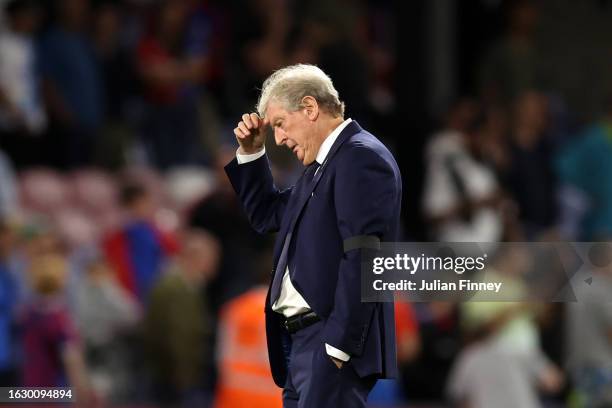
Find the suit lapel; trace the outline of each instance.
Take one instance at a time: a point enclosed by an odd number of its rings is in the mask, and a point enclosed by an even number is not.
[[[287,234],[291,225],[293,219],[294,209],[296,208],[299,197],[297,197],[296,191],[299,190],[299,185],[302,181],[304,174],[303,174],[293,187],[293,190],[289,199],[283,220],[281,222],[281,226],[276,238],[274,248],[274,269],[280,256],[280,255],[285,237]]]

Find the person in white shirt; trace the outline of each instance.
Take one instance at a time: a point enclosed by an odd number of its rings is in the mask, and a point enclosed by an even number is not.
[[[32,146],[28,144],[46,128],[47,120],[39,87],[39,79],[36,69],[35,49],[33,36],[38,26],[40,20],[37,6],[35,2],[30,0],[11,0],[4,5],[4,14],[5,28],[0,30],[0,145],[14,161],[16,165],[21,165],[23,161],[34,154]]]

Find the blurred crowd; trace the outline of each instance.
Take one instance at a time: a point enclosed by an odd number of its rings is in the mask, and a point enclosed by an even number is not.
[[[337,86],[355,116],[365,121],[388,111],[391,101],[389,77],[392,66],[387,22],[389,10],[365,3],[351,6],[346,13],[343,2],[314,1],[304,4],[279,0],[238,1],[190,0],[149,1],[127,0],[63,0],[55,2],[2,0],[6,3],[1,44],[0,93],[2,147],[18,168],[35,165],[45,165],[67,170],[93,164],[114,170],[128,163],[144,163],[161,170],[184,164],[206,165],[211,163],[219,146],[232,141],[225,131],[241,113],[254,109],[258,88],[270,72],[285,65],[298,62],[317,63],[336,79]],[[343,70],[348,62],[352,67],[349,73]]]
[[[222,168],[236,153],[231,129],[242,113],[253,110],[262,81],[275,69],[297,62],[315,63],[331,76],[347,108],[347,113],[390,145],[401,163],[402,155],[393,126],[398,104],[393,84],[397,74],[394,8],[386,1],[188,0],[0,0],[0,357],[0,386],[71,386],[84,406],[280,407],[280,394],[269,376],[262,309],[271,261],[271,238],[258,236],[251,230]],[[474,89],[450,103],[429,136],[423,153],[423,190],[418,200],[425,231],[406,231],[406,240],[483,242],[528,241],[607,241],[612,234],[612,101],[612,87],[589,116],[575,114],[554,84],[555,76],[540,54],[538,35],[541,20],[539,1],[512,1],[507,9],[505,31],[484,50],[475,63]],[[379,382],[371,397],[372,406],[437,406],[446,402],[475,408],[560,406],[599,407],[612,406],[612,308],[605,301],[612,286],[612,266],[604,265],[592,271],[598,291],[588,302],[527,304],[501,302],[441,303],[396,303],[396,324],[401,380]],[[298,167],[285,153],[268,146],[278,186],[289,185]],[[512,274],[525,267],[519,252],[500,253],[491,269]]]
[[[540,2],[516,1],[508,8],[506,28],[500,38],[492,42],[479,61],[475,84],[471,94],[457,99],[440,120],[440,127],[428,139],[424,153],[424,181],[421,205],[428,240],[454,242],[503,242],[610,241],[612,224],[608,215],[612,208],[608,185],[612,150],[612,88],[591,116],[572,112],[560,91],[550,85],[556,72],[547,67],[540,51]],[[556,303],[482,302],[413,304],[420,325],[421,354],[407,366],[403,381],[407,397],[438,400],[441,389],[449,401],[473,407],[549,406],[606,407],[612,405],[612,310],[607,296],[612,282],[612,265],[609,260],[586,267],[594,275],[593,292],[578,302]],[[514,291],[524,291],[515,279],[528,273],[530,261],[524,252],[501,247],[486,272],[512,282]],[[432,376],[422,376],[417,373],[433,369]],[[554,270],[553,262],[545,266]]]
[[[278,0],[237,1],[169,0],[164,1],[4,0],[0,3],[0,236],[2,246],[0,266],[0,373],[2,386],[71,386],[84,407],[143,404],[154,406],[280,407],[280,393],[270,378],[263,325],[263,308],[271,258],[271,239],[254,235],[222,170],[236,152],[232,132],[237,117],[254,108],[260,84],[271,71],[296,61],[317,63],[337,78],[337,85],[355,115],[373,122],[390,111],[391,93],[388,10],[366,2],[344,13],[344,3],[312,2],[308,4]],[[289,183],[296,164],[272,148],[280,185]],[[341,75],[348,60],[355,68],[347,75]]]

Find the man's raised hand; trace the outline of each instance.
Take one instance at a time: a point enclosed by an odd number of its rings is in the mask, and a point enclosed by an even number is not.
[[[251,113],[249,114],[243,114],[242,119],[234,130],[234,133],[240,146],[239,151],[240,154],[253,154],[259,152],[263,148],[265,141],[266,133],[269,122],[266,118],[262,119],[255,113]]]

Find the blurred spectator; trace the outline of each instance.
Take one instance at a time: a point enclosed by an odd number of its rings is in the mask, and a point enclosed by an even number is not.
[[[40,19],[40,12],[36,2],[32,0],[11,0],[5,4],[4,8],[7,24],[5,28],[0,31],[0,146],[12,159],[16,166],[21,167],[36,161],[37,152],[40,142],[40,133],[46,128],[46,118],[39,87],[39,79],[34,41],[34,34],[37,29]]]
[[[0,149],[0,218],[10,219],[19,215],[19,200],[17,180],[12,164],[7,156]]]
[[[396,298],[394,309],[395,311],[395,323],[398,351],[398,361],[400,365],[407,364],[413,361],[419,354],[421,347],[421,343],[419,335],[419,328],[418,323],[413,306],[409,303]]]
[[[211,318],[200,290],[214,275],[217,271],[220,249],[218,242],[208,234],[201,231],[192,230],[184,233],[181,243],[181,249],[174,264],[169,271],[154,287],[145,318],[144,342],[152,372],[157,400],[170,406],[197,407],[207,406],[212,396],[212,389],[207,388],[208,375],[213,364],[213,359],[211,339],[214,328],[211,323]]]
[[[536,308],[526,302],[495,301],[485,292],[477,292],[471,297],[469,302],[461,303],[461,323],[468,339],[479,339],[486,337],[501,344],[507,350],[519,354],[539,350],[538,329],[535,320]],[[524,283],[525,276],[533,265],[533,260],[528,252],[522,248],[507,245],[501,248],[482,273],[481,278],[493,282],[502,282],[504,287],[504,294],[506,298],[521,300],[529,298],[528,289]]]
[[[369,92],[370,102],[375,115],[373,125],[377,129],[381,129],[383,134],[391,135],[394,131],[394,121],[392,116],[396,111],[398,100],[394,90],[396,82],[396,63],[397,57],[394,51],[398,24],[394,17],[395,10],[393,2],[366,2],[367,9],[362,10],[362,19],[366,19],[368,24],[358,25],[367,29],[358,30],[361,38],[356,47],[367,50],[367,57],[370,87]],[[393,141],[385,137],[383,141],[391,143]]]
[[[226,53],[229,46],[229,40],[226,26],[229,18],[226,14],[226,5],[222,2],[195,0],[187,0],[190,10],[189,18],[185,35],[185,53],[190,60],[203,60],[200,82],[193,88],[197,95],[199,133],[197,137],[198,146],[201,151],[197,152],[196,160],[207,163],[213,158],[214,153],[227,136],[232,137],[232,133],[223,136],[221,111],[227,112],[225,88],[226,84]]]
[[[593,262],[596,266],[591,267],[592,283],[588,285],[576,285],[576,294],[577,302],[570,302],[566,304],[567,309],[566,342],[566,367],[580,395],[581,406],[588,407],[607,407],[612,405],[612,264],[609,259],[605,262]],[[608,248],[604,250],[610,255],[609,244],[605,244]]]
[[[11,263],[15,271],[15,277],[17,285],[17,290],[18,304],[20,309],[25,305],[30,303],[36,299],[36,294],[32,284],[32,265],[35,260],[46,255],[52,255],[63,252],[62,244],[59,240],[57,233],[43,218],[32,218],[25,225],[20,227],[18,239],[18,244],[13,254]]]
[[[461,352],[451,374],[447,388],[448,395],[458,406],[473,408],[487,408],[491,407],[508,408],[533,408],[542,407],[538,397],[538,387],[548,392],[557,392],[562,384],[561,375],[555,367],[540,353],[515,355],[496,342],[483,341],[470,346]]]
[[[539,7],[536,0],[518,0],[509,2],[511,6],[508,14],[508,25],[506,33],[500,40],[493,44],[483,60],[480,70],[480,91],[486,104],[499,104],[504,105],[516,99],[522,91],[529,89],[537,89],[543,80],[540,56],[535,46],[535,36],[539,21]]]
[[[437,240],[451,242],[498,242],[503,236],[503,219],[499,209],[500,198],[498,182],[493,172],[481,160],[481,144],[477,137],[480,115],[479,107],[473,101],[465,99],[459,102],[450,111],[445,129],[434,135],[429,143],[426,155],[427,169],[423,197],[423,210],[431,225],[432,237]]]
[[[258,253],[266,246],[267,240],[253,231],[231,186],[223,168],[235,155],[235,148],[220,150],[214,168],[218,182],[216,189],[211,193],[200,200],[191,210],[188,216],[190,225],[194,227],[207,230],[219,240],[222,250],[219,268],[219,272],[207,286],[207,296],[215,316],[224,303],[245,292],[257,283],[257,278],[252,267],[252,260],[256,258]]]
[[[539,342],[534,307],[528,303],[492,301],[485,293],[476,293],[469,301],[461,305],[463,326],[472,344],[460,352],[447,385],[449,396],[457,402],[464,401],[467,406],[475,408],[494,406],[507,407],[541,407],[537,391],[538,386],[548,393],[559,392],[564,381],[560,370],[549,361],[542,351]],[[506,247],[497,254],[493,264],[483,274],[488,281],[503,282],[505,294],[513,299],[525,299],[527,288],[522,284],[521,275],[527,273],[531,265],[529,254],[519,247]]]
[[[76,311],[78,326],[86,347],[87,364],[90,370],[92,383],[98,394],[111,402],[116,401],[127,394],[126,386],[130,386],[129,358],[126,339],[135,328],[140,316],[140,311],[136,302],[118,283],[103,259],[99,255],[94,255],[87,266],[86,274],[77,290]]]
[[[93,33],[93,42],[103,84],[105,121],[95,149],[95,162],[108,168],[115,169],[125,164],[126,154],[133,141],[132,128],[136,123],[136,100],[140,84],[134,65],[132,50],[126,47],[124,37],[124,5],[112,0],[103,0],[97,4],[94,10]]]
[[[116,1],[105,0],[98,3],[94,10],[92,39],[96,55],[99,62],[104,84],[105,101],[107,119],[115,120],[119,119],[126,108],[127,99],[137,88],[137,79],[133,71],[130,57],[123,46],[121,37],[122,7]]]
[[[54,5],[55,18],[51,27],[43,34],[39,46],[39,54],[44,82],[44,93],[52,125],[48,137],[48,161],[57,166],[71,168],[90,163],[100,127],[104,119],[104,99],[102,78],[92,42],[87,33],[90,13],[89,0],[58,0]]]
[[[31,279],[35,296],[26,306],[19,319],[24,351],[23,374],[23,386],[32,387],[73,387],[78,401],[83,401],[91,396],[81,347],[77,332],[64,301],[62,292],[64,288],[67,271],[66,260],[60,254],[46,254],[35,258],[31,265]]]
[[[444,397],[444,389],[451,366],[460,349],[459,311],[455,304],[447,302],[432,302],[430,303],[417,303],[413,304],[416,317],[419,324],[420,343],[421,347],[417,358],[410,362],[405,362],[401,368],[403,387],[407,400],[413,403],[417,401],[430,403],[434,401],[441,401]]]
[[[144,133],[145,140],[149,145],[152,160],[156,167],[164,169],[175,165],[200,162],[203,156],[200,140],[201,126],[198,113],[198,87],[204,82],[207,66],[208,38],[189,31],[189,25],[193,10],[188,2],[180,0],[170,0],[161,3],[154,13],[153,22],[148,32],[140,42],[137,49],[138,67],[145,85],[145,94],[149,103]],[[198,31],[207,33],[206,20],[197,20],[192,24],[199,24]]]
[[[605,115],[599,120],[589,126],[560,150],[556,160],[556,165],[559,176],[560,182],[577,188],[586,198],[588,206],[581,222],[581,234],[577,239],[594,240],[612,236],[612,183],[604,181],[612,179],[612,95],[607,102]]]
[[[347,117],[359,118],[360,123],[368,125],[371,115],[371,110],[369,94],[370,88],[370,72],[366,53],[367,43],[359,27],[367,21],[361,2],[337,1],[333,2],[316,0],[308,3],[302,36],[302,55],[307,56],[305,46],[309,47],[315,63],[323,69],[334,80],[334,84],[347,106]]]
[[[15,351],[16,343],[14,329],[14,315],[17,303],[17,284],[14,279],[11,261],[11,256],[14,246],[14,234],[9,225],[1,221],[0,226],[0,384],[3,386],[15,386],[19,384],[17,377]]]
[[[515,104],[513,126],[510,136],[509,165],[502,177],[504,177],[506,184],[518,206],[518,216],[523,226],[524,232],[528,239],[533,239],[550,232],[556,224],[558,214],[556,180],[553,165],[553,151],[547,132],[547,108],[545,96],[535,91],[527,91],[521,93]]]
[[[103,244],[107,258],[118,277],[119,281],[125,289],[139,300],[141,304],[146,304],[151,289],[155,284],[168,257],[177,251],[177,245],[173,237],[157,229],[153,221],[154,206],[150,194],[141,184],[126,184],[121,191],[121,204],[126,211],[125,220],[122,227],[107,236]]]
[[[509,118],[506,110],[499,106],[483,106],[483,122],[478,132],[482,160],[494,170],[497,176],[501,178],[505,173],[511,164],[511,159],[508,146]]]
[[[281,390],[274,384],[270,370],[265,332],[265,317],[261,310],[261,305],[265,304],[269,275],[268,268],[255,262],[256,267],[250,266],[254,270],[259,270],[259,284],[253,287],[247,292],[235,297],[223,306],[220,316],[217,352],[219,368],[219,380],[215,395],[215,408],[230,408],[247,406],[253,408],[282,408]],[[266,262],[271,260],[271,253],[264,257]]]
[[[282,0],[249,0],[245,1],[235,1],[229,2],[229,13],[232,17],[231,24],[231,35],[234,46],[229,50],[230,72],[227,79],[227,85],[234,116],[252,110],[257,98],[257,89],[271,72],[287,64],[287,48],[288,34],[292,28],[291,12],[289,2]]]

